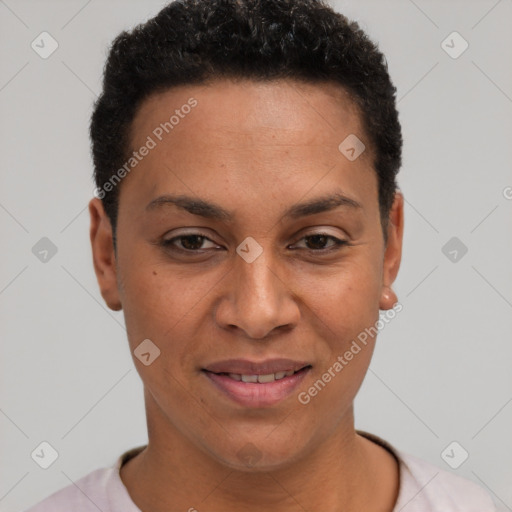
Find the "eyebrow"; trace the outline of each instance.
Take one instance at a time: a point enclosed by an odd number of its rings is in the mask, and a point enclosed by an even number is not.
[[[185,195],[177,195],[167,194],[153,199],[146,207],[146,211],[153,211],[165,206],[173,205],[194,215],[214,220],[229,222],[234,220],[234,215],[230,212],[219,205],[202,199]],[[339,207],[348,207],[354,209],[362,209],[362,205],[357,201],[340,192],[337,192],[312,199],[308,201],[292,205],[289,209],[285,211],[282,217],[293,219],[329,211]]]

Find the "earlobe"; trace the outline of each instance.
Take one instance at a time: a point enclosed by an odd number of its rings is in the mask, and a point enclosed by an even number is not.
[[[383,310],[387,310],[392,309],[394,305],[398,302],[398,298],[395,292],[388,286],[383,286],[381,294],[381,298],[379,306],[379,309]]]
[[[90,236],[94,268],[95,272],[102,296],[109,308],[115,311],[121,310],[122,306],[119,294],[117,283],[116,261],[113,240],[112,227],[109,219],[104,210],[102,202],[98,198],[94,198],[89,202],[90,224]]]
[[[383,270],[383,278],[380,303],[379,307],[383,310],[391,309],[398,300],[397,296],[391,288],[392,284],[397,276],[401,260],[404,222],[403,212],[404,202],[403,194],[399,191],[396,191],[393,204],[389,214],[388,227],[388,237],[384,255]]]

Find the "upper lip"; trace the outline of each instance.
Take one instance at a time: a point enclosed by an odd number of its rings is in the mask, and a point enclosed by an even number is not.
[[[269,359],[259,362],[241,359],[233,359],[215,362],[205,367],[204,370],[215,373],[230,373],[244,375],[266,375],[284,371],[288,371],[292,370],[295,372],[311,364],[307,362],[280,358],[278,359]]]

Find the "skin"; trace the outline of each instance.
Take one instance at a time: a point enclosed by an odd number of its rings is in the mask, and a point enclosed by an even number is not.
[[[360,332],[376,323],[379,311],[389,309],[398,301],[391,287],[399,269],[403,230],[403,195],[397,191],[389,218],[388,241],[384,242],[378,203],[378,185],[371,146],[361,126],[358,110],[343,89],[334,84],[308,84],[283,80],[264,83],[223,81],[194,86],[181,86],[147,98],[138,111],[132,127],[133,149],[139,148],[158,125],[191,97],[199,102],[121,182],[116,253],[113,248],[112,227],[99,199],[92,199],[89,206],[94,267],[103,298],[112,310],[124,309],[131,354],[144,339],[153,340],[162,354],[148,367],[133,357],[144,387],[149,443],[144,451],[121,468],[121,477],[134,502],[142,511],[280,511],[392,511],[398,492],[398,464],[389,452],[354,432],[353,402],[371,361],[374,338],[305,406],[296,399],[299,392],[308,390],[350,345]],[[274,406],[247,409],[219,392],[200,370],[209,363],[235,357],[260,361],[276,356],[310,362],[312,368],[295,392]],[[233,214],[232,222],[208,219],[169,205],[146,212],[146,205],[160,195],[184,194],[216,203]],[[294,219],[283,216],[290,206],[329,194],[336,190],[360,203],[359,209],[345,206]],[[337,148],[349,134],[356,134],[367,146],[362,155],[351,163]],[[248,263],[235,252],[238,245],[250,235],[264,250],[254,262]],[[161,245],[162,240],[199,232],[208,239],[177,239],[173,246],[204,249],[202,254],[175,252]],[[322,256],[320,249],[333,247],[332,239],[303,238],[321,232],[350,243]],[[251,443],[260,457],[250,465],[237,453]]]

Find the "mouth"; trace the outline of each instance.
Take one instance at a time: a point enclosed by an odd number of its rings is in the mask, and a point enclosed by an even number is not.
[[[242,360],[233,360],[216,363],[202,369],[203,373],[216,390],[227,396],[236,403],[245,407],[269,407],[287,398],[300,384],[312,367],[310,363],[281,359],[275,359],[259,363]]]

